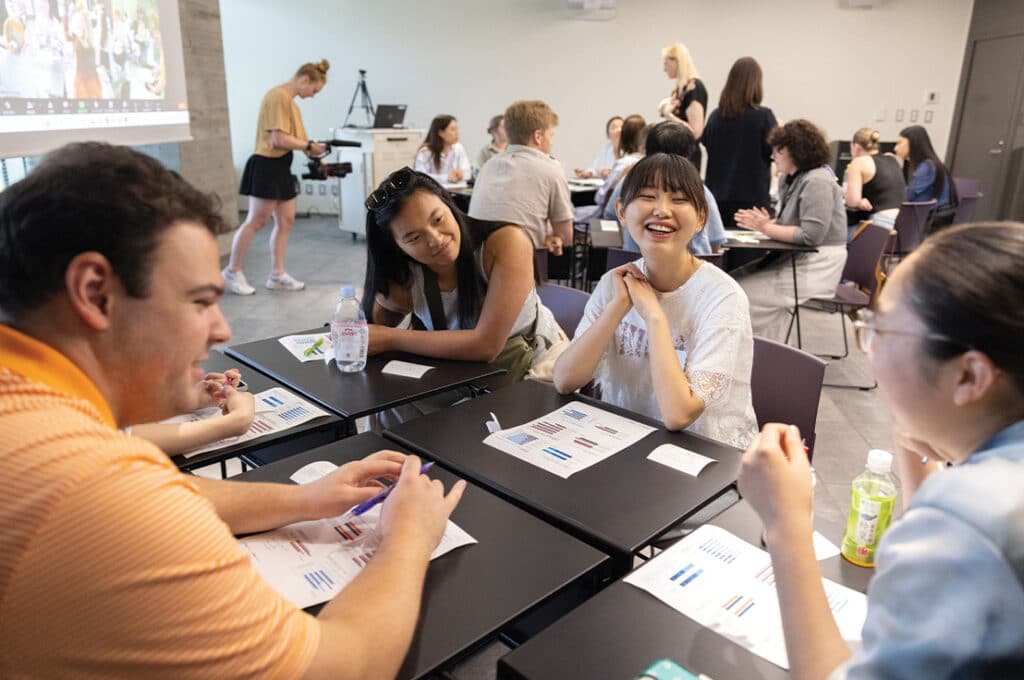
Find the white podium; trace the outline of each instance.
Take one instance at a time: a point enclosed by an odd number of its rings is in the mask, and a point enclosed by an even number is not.
[[[336,128],[336,139],[360,142],[362,147],[341,147],[337,149],[339,155],[338,160],[352,162],[353,172],[341,180],[341,198],[339,216],[339,228],[356,236],[365,234],[365,219],[366,211],[364,205],[366,198],[390,173],[404,166],[413,166],[417,151],[425,136],[425,130],[401,129],[378,129]]]

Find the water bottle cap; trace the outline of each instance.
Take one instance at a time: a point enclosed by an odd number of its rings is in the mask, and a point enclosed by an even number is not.
[[[355,297],[355,287],[351,285],[342,285],[340,289],[340,295],[343,297]]]
[[[885,474],[890,472],[893,459],[893,455],[887,451],[879,449],[873,449],[869,451],[867,465],[868,470],[877,474]]]

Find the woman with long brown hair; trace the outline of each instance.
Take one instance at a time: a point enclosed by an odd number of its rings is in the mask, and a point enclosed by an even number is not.
[[[705,183],[717,200],[725,226],[735,228],[735,212],[742,209],[770,207],[769,189],[770,183],[771,148],[767,142],[768,135],[778,124],[771,109],[761,106],[763,96],[762,73],[760,66],[752,57],[744,57],[737,60],[731,68],[720,97],[719,106],[710,115],[701,140],[708,152],[708,160]]]
[[[471,177],[471,165],[467,154],[459,139],[458,121],[452,115],[438,115],[433,119],[427,135],[416,156],[414,167],[415,171],[425,173],[441,184],[463,182]]]

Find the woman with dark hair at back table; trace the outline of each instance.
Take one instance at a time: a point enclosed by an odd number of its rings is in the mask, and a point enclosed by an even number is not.
[[[701,140],[708,153],[708,159],[705,183],[717,199],[726,228],[736,228],[735,212],[742,209],[759,208],[770,210],[771,148],[767,141],[768,135],[778,124],[771,109],[761,106],[763,96],[762,71],[757,61],[750,57],[742,57],[733,64],[721,94],[718,107],[710,114]]]
[[[595,158],[592,169],[580,168],[575,168],[574,173],[578,178],[588,178],[597,177],[605,180],[611,172],[615,163],[620,156],[619,151],[619,142],[624,119],[620,116],[612,116],[606,123],[606,137],[608,141],[601,146]]]
[[[829,164],[831,155],[824,133],[811,122],[797,119],[771,131],[768,140],[773,150],[773,158],[780,173],[778,215],[774,220],[765,208],[744,209],[736,212],[736,223],[742,228],[758,231],[778,241],[814,247],[818,252],[771,254],[733,272],[748,296],[752,326],[755,334],[780,342],[785,341],[795,305],[814,297],[831,297],[835,292],[847,258],[846,216],[841,188]],[[790,258],[796,259],[799,300],[794,301],[794,286]]]
[[[463,146],[459,141],[458,121],[451,115],[438,115],[432,121],[425,140],[416,155],[414,169],[427,174],[440,183],[458,183],[470,179],[472,170],[468,156]]]
[[[621,129],[617,151],[617,159],[604,183],[595,194],[595,203],[599,209],[589,217],[596,217],[601,215],[613,190],[621,181],[630,168],[644,157],[643,148],[646,123],[643,117],[635,113],[625,118]]]
[[[491,117],[486,131],[491,135],[491,139],[490,143],[482,148],[478,154],[476,168],[477,172],[492,157],[506,150],[508,146],[508,140],[505,128],[503,113]]]
[[[671,95],[660,103],[659,112],[664,119],[685,125],[693,135],[697,142],[692,153],[687,157],[700,173],[702,158],[700,143],[704,128],[707,110],[708,96],[704,83],[700,80],[698,72],[687,47],[681,43],[675,43],[662,49],[663,69],[667,77],[675,82]]]
[[[363,305],[369,325],[369,354],[400,350],[430,357],[498,363],[509,371],[505,381],[520,381],[546,348],[559,339],[559,330],[552,314],[538,299],[533,269],[533,243],[521,226],[480,220],[464,215],[454,204],[449,194],[430,176],[404,168],[392,173],[366,200],[367,263]],[[408,314],[413,314],[414,329],[395,328]]]
[[[848,647],[831,613],[813,546],[811,470],[796,427],[769,423],[743,456],[738,489],[761,517],[770,554],[790,669],[794,680],[839,680],[996,679],[1024,677],[1024,429],[1024,355],[1019,348],[1024,329],[1024,224],[1006,222],[957,226],[928,239],[895,268],[880,293],[875,311],[863,314],[856,324],[857,345],[865,352],[890,414],[904,512],[882,537],[876,551],[861,644]]]
[[[937,204],[933,212],[931,229],[949,226],[952,222],[959,201],[955,186],[947,169],[939,158],[932,145],[927,131],[921,126],[908,126],[900,131],[895,150],[896,156],[904,161],[903,172],[907,184],[906,200],[912,202],[925,202],[935,199]]]
[[[326,84],[329,61],[322,60],[317,63],[303,63],[289,81],[270,90],[263,98],[257,122],[256,148],[243,170],[239,194],[249,196],[249,210],[246,219],[235,233],[228,265],[222,271],[227,292],[240,295],[251,295],[256,291],[248,282],[242,269],[247,252],[254,236],[273,215],[274,227],[271,237],[271,270],[265,285],[269,290],[288,291],[302,291],[306,286],[285,271],[285,260],[288,238],[295,221],[295,207],[299,184],[291,171],[293,151],[304,151],[310,158],[318,158],[327,153],[327,147],[308,138],[295,98],[311,98],[317,95]]]
[[[906,184],[898,160],[892,155],[879,153],[880,132],[865,126],[854,133],[851,144],[852,161],[847,165],[846,176],[845,203],[848,213],[849,239],[853,237],[859,223],[864,220],[891,230],[894,226],[901,203],[905,200]]]

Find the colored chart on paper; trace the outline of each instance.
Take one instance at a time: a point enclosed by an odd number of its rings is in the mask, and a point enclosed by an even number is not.
[[[192,457],[205,452],[212,451],[246,442],[261,437],[286,430],[317,418],[328,416],[327,412],[282,388],[273,388],[253,395],[256,408],[254,419],[247,432],[239,436],[226,438],[192,450],[184,454],[186,458]],[[220,408],[209,408],[163,421],[167,423],[195,421],[223,417]]]
[[[327,601],[336,595],[370,563],[381,542],[378,530],[381,506],[377,506],[359,517],[348,515],[315,521],[297,523],[266,533],[243,538],[239,542],[250,555],[253,565],[266,581],[297,607],[304,608]],[[431,555],[433,559],[459,547],[475,543],[475,539],[449,520],[444,535]]]
[[[333,356],[333,345],[329,334],[322,334],[294,335],[278,338],[278,342],[296,359],[301,362],[318,361],[329,361]]]
[[[574,401],[550,413],[522,425],[493,433],[484,439],[484,443],[563,478],[585,469],[629,447],[656,429],[583,402]]]
[[[720,527],[705,525],[626,577],[624,581],[648,592],[682,614],[730,639],[780,667],[789,669],[772,564],[768,553],[743,541]],[[867,609],[864,595],[826,579],[821,579],[827,599],[843,638],[850,644],[859,644]]]

